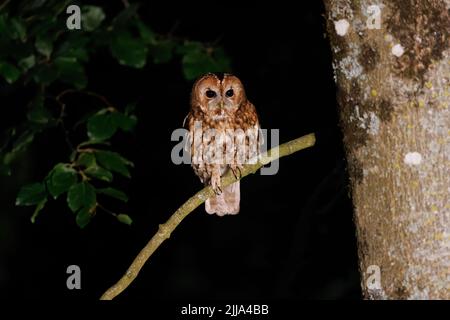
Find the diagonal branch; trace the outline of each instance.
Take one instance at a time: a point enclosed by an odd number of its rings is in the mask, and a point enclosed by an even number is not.
[[[204,202],[205,200],[214,195],[213,189],[209,186],[198,192],[184,203],[169,219],[166,223],[159,225],[159,229],[134,260],[126,272],[117,283],[110,288],[101,296],[100,300],[111,300],[123,291],[133,282],[146,262],[149,258],[161,244],[164,240],[168,239],[173,231],[187,215]],[[249,174],[254,173],[263,166],[279,158],[286,156],[303,149],[313,146],[315,143],[315,135],[312,133],[288,142],[276,147],[261,155],[259,161],[254,164],[245,165],[241,173],[241,179]],[[225,187],[238,180],[230,171],[222,179],[222,186]]]

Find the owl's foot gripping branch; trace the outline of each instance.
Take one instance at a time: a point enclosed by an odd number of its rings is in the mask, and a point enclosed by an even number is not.
[[[111,287],[101,296],[100,300],[110,300],[114,298],[126,289],[137,276],[145,263],[149,258],[161,244],[164,240],[168,239],[173,231],[187,215],[194,211],[199,206],[209,198],[215,195],[211,185],[202,189],[189,199],[168,219],[166,223],[160,225],[157,232],[140,252],[134,260],[126,272],[117,283]],[[235,182],[256,171],[263,166],[277,159],[291,154],[314,145],[316,140],[314,133],[311,133],[273,148],[261,155],[255,164],[244,165],[240,177],[236,177],[231,171],[222,178],[222,186],[225,187]]]

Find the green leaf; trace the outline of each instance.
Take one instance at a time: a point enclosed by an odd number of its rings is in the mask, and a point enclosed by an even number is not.
[[[66,164],[58,163],[52,170],[50,174],[49,178],[47,182],[47,187],[50,193],[53,197],[55,199],[60,195],[69,190],[69,188],[77,182],[77,172]]]
[[[125,202],[129,201],[128,200],[128,196],[123,192],[114,188],[110,187],[106,188],[100,189],[95,190],[99,193],[104,194],[122,201]]]
[[[104,167],[109,170],[116,172],[126,177],[130,178],[130,173],[127,167],[134,165],[130,161],[122,157],[122,156],[115,152],[99,150],[95,152],[97,161]]]
[[[76,216],[76,222],[78,226],[82,229],[90,222],[92,217],[91,210],[90,208],[85,207],[78,211],[78,212]]]
[[[69,158],[70,162],[76,161],[75,160],[75,159],[78,153],[77,150],[73,150],[70,155]]]
[[[97,165],[96,164],[95,157],[93,153],[89,152],[84,152],[79,155],[79,156],[76,163],[80,166],[84,166],[86,168]]]
[[[108,182],[110,182],[113,180],[113,176],[111,172],[97,165],[96,160],[94,154],[89,152],[90,153],[83,153],[78,157],[77,161],[77,165],[85,167],[84,173],[89,176],[94,178]]]
[[[117,125],[113,117],[110,113],[105,114],[97,114],[88,119],[87,126],[88,136],[90,140],[97,141],[102,141],[108,139],[113,136],[117,129]]]
[[[139,4],[135,3],[131,3],[123,10],[113,19],[112,23],[115,29],[125,26],[131,18],[133,18],[138,10]]]
[[[99,27],[101,23],[105,18],[105,14],[102,8],[97,6],[87,5],[86,5],[82,7],[81,20],[83,29],[87,31],[92,31]]]
[[[11,176],[11,168],[7,165],[0,162],[0,176]]]
[[[33,0],[31,1],[27,1],[25,5],[25,2],[24,5],[23,10],[26,11],[35,10],[39,8],[47,2],[47,0]]]
[[[63,82],[68,83],[74,85],[78,89],[84,88],[87,84],[87,80],[84,69],[83,65],[77,61],[77,59],[73,57],[59,57],[55,59],[54,63],[59,73],[60,78]]]
[[[15,39],[19,39],[23,42],[27,41],[26,40],[26,30],[25,25],[22,21],[15,17],[12,17],[9,22],[11,29],[10,34],[11,38]]]
[[[32,184],[26,185],[21,188],[16,199],[16,205],[18,206],[22,206],[35,205],[46,199],[47,195],[46,196],[46,191],[44,185],[41,183],[34,183]]]
[[[131,225],[133,221],[132,220],[128,215],[124,214],[118,214],[117,217],[118,221],[120,221],[122,223],[129,225]]]
[[[3,161],[5,166],[6,166],[6,172],[8,172],[8,176],[11,173],[9,165],[13,162],[16,157],[18,153],[19,152],[12,151],[11,152],[7,152],[3,157]]]
[[[35,46],[38,52],[45,56],[48,60],[52,52],[53,48],[52,38],[47,34],[38,34],[36,37]]]
[[[85,123],[93,116],[99,112],[91,110],[89,111],[88,111],[83,115],[81,117],[80,116],[78,121],[76,121],[73,127],[75,129],[79,127],[80,125]],[[97,142],[90,141],[88,140],[83,143],[87,144],[94,144]]]
[[[84,172],[89,176],[101,180],[108,182],[110,182],[113,180],[113,176],[111,172],[99,166],[96,165],[88,167]]]
[[[36,60],[34,55],[32,54],[18,61],[18,66],[24,71],[26,71],[32,68],[35,64]]]
[[[81,208],[91,208],[95,206],[96,202],[96,195],[94,187],[86,181],[83,181],[78,183],[71,186],[68,192],[67,197],[67,202],[70,209],[74,212]]]
[[[15,17],[8,18],[8,13],[4,13],[0,15],[0,35],[4,35],[9,37],[10,39],[17,40],[24,42],[26,41],[26,28],[24,23],[21,18]]]
[[[8,165],[12,163],[12,161],[16,158],[18,154],[22,151],[33,141],[36,131],[32,130],[28,130],[24,131],[17,139],[13,144],[12,150],[4,155],[3,160],[4,165]]]
[[[39,84],[48,85],[58,78],[58,71],[56,67],[54,65],[50,65],[46,64],[47,65],[41,65],[35,68],[36,69],[33,76],[34,81]]]
[[[89,40],[88,34],[80,32],[71,32],[65,40],[61,44],[54,54],[56,56],[60,56],[76,58],[79,61],[83,62],[87,62],[89,58],[86,46],[87,47]]]
[[[57,21],[57,17],[53,15],[43,14],[43,15],[39,17],[39,22],[37,23],[31,23],[29,26],[29,37],[35,37],[38,35],[44,35],[46,34],[50,36],[51,35],[55,36],[56,34],[55,30],[56,28],[60,30],[61,24],[61,23]],[[36,13],[32,14],[36,16]],[[65,28],[65,23],[64,26]]]
[[[79,144],[78,147],[80,148],[88,146],[101,145],[106,146],[110,146],[111,144],[110,142],[106,141],[94,141],[88,140],[90,141],[85,141]]]
[[[48,109],[47,109],[43,107],[36,107],[31,110],[27,113],[27,117],[29,121],[34,123],[41,124],[47,124],[51,118],[51,114]]]
[[[204,48],[202,43],[193,41],[187,41],[182,44],[178,46],[177,45],[176,52],[177,54],[184,55],[188,53],[201,51]]]
[[[125,109],[124,114],[128,116],[133,116],[135,115],[131,115],[135,112],[136,106],[136,104],[132,103],[131,103],[127,105]]]
[[[211,59],[206,53],[199,51],[189,52],[183,56],[182,62],[184,75],[186,79],[191,80],[195,79],[200,75],[208,72],[212,72],[207,65],[206,67],[204,62]]]
[[[37,204],[37,205],[31,218],[31,222],[34,223],[41,210],[44,208],[47,201],[47,199],[45,199],[43,200]]]
[[[183,71],[186,79],[192,80],[203,74],[210,72],[225,72],[229,70],[230,66],[229,60],[225,54],[222,49],[215,49],[209,53],[205,48],[192,50],[190,52],[188,49],[182,59]]]
[[[86,48],[80,47],[73,47],[66,50],[65,49],[65,54],[61,56],[69,57],[78,59],[76,60],[82,62],[87,62],[89,59],[88,50],[87,52]]]
[[[137,118],[133,115],[129,116],[119,112],[115,112],[111,114],[112,119],[116,126],[120,128],[124,131],[131,131],[135,126],[137,122]]]
[[[175,45],[174,41],[168,40],[163,40],[154,45],[151,50],[151,55],[153,56],[153,60],[155,64],[158,64],[165,63],[171,60],[175,46]]]
[[[145,66],[146,62],[147,52],[147,47],[138,39],[133,38],[131,34],[128,32],[121,31],[123,32],[117,32],[112,40],[110,48],[113,56],[118,60],[120,64],[137,68],[141,68]]]
[[[139,19],[135,21],[141,38],[144,43],[147,44],[155,44],[156,40],[156,37],[154,32],[145,24],[140,20]]]
[[[62,13],[66,11],[67,6],[74,1],[68,0],[65,0],[61,1],[51,1],[52,5],[52,12],[54,12],[54,16],[57,16]]]
[[[15,142],[14,142],[12,151],[16,152],[19,151],[23,150],[27,145],[33,141],[34,137],[34,136],[36,132],[30,129],[29,129],[20,134],[20,135]]]
[[[13,65],[9,63],[4,61],[0,61],[0,73],[7,82],[11,84],[15,82],[20,76],[21,73],[20,70]]]
[[[214,60],[217,68],[220,71],[226,72],[231,70],[231,63],[230,59],[223,49],[224,48],[215,48],[212,54]]]

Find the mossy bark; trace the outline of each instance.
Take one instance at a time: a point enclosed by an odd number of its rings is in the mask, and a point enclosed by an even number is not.
[[[325,17],[332,51],[339,108],[348,164],[357,235],[362,287],[365,299],[450,299],[450,81],[449,16],[450,0],[374,0],[324,0],[326,12]],[[370,285],[371,266],[379,266],[381,285]],[[368,22],[376,5],[380,13],[378,26]]]

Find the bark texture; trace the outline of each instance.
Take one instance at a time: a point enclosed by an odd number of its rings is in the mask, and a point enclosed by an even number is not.
[[[450,0],[325,0],[325,16],[333,57],[333,65],[338,91],[338,97],[351,186],[358,243],[362,288],[366,299],[450,299],[450,62],[449,38],[450,26]],[[379,266],[381,284],[373,283],[371,266]],[[378,9],[381,14],[378,28],[373,17]]]

